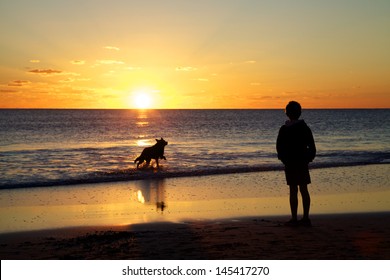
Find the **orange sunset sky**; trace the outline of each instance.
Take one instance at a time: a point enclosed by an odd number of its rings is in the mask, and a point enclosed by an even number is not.
[[[290,100],[299,100],[305,108],[390,108],[390,0],[269,1],[261,0],[200,0],[194,1],[172,0],[144,0],[140,1],[100,0],[0,0],[0,108],[136,108],[140,107],[163,108],[282,108]]]

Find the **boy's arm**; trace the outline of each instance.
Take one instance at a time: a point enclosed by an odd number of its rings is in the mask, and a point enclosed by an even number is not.
[[[278,159],[285,163],[285,158],[284,145],[285,147],[284,142],[283,131],[283,127],[281,127],[278,134],[276,143],[276,147]]]
[[[312,162],[314,159],[316,155],[316,147],[313,135],[309,127],[308,129],[308,158],[309,162]]]

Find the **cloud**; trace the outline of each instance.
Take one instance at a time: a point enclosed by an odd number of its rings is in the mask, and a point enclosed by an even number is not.
[[[40,60],[34,59],[30,60],[30,63],[40,63]]]
[[[19,86],[23,86],[30,83],[30,81],[24,80],[14,80],[16,81],[12,81],[8,83],[8,86],[18,87]]]
[[[44,75],[46,76],[53,75],[60,75],[64,76],[68,75],[75,76],[80,76],[80,74],[72,72],[65,72],[61,70],[49,69],[31,69],[33,70],[29,70],[28,73]]]
[[[120,50],[120,48],[112,46],[105,46],[104,49],[118,51]]]
[[[66,79],[58,81],[61,83],[71,83],[75,81],[75,79],[73,78],[68,78]]]
[[[97,60],[98,65],[99,64],[108,65],[119,65],[126,64],[122,61],[112,60]]]
[[[60,70],[48,69],[33,69],[28,71],[29,73],[38,74],[50,75],[51,74],[59,74],[64,72]]]
[[[254,64],[257,62],[254,60],[247,60],[249,61],[245,61],[244,63],[249,64]]]
[[[197,69],[198,68],[187,66],[185,67],[176,67],[175,70],[178,71],[188,71],[186,72],[191,71],[196,71]]]
[[[17,90],[9,89],[0,89],[0,92],[5,93],[17,93],[18,91]]]
[[[85,61],[83,60],[72,60],[71,63],[75,65],[84,65],[85,63]]]
[[[68,77],[68,78],[57,81],[60,83],[66,83],[81,82],[89,81],[92,79],[88,78],[78,78]]]
[[[207,82],[210,80],[206,78],[198,78],[194,80],[202,82]]]
[[[112,70],[111,70],[107,72],[102,75],[108,76],[115,75],[116,71]]]

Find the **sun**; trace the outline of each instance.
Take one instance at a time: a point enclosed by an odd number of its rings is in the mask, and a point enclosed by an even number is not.
[[[133,102],[134,106],[138,109],[148,109],[151,107],[152,101],[150,94],[144,91],[137,91],[133,92]]]

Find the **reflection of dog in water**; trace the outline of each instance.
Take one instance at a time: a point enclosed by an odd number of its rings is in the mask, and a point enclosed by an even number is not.
[[[159,164],[158,160],[161,159],[167,160],[166,159],[164,155],[164,147],[169,143],[162,138],[160,140],[156,139],[157,143],[154,146],[145,148],[142,152],[140,156],[135,159],[134,163],[137,163],[137,167],[138,169],[139,165],[146,161],[146,167],[149,166],[151,159],[155,159],[157,166],[157,168],[159,168]]]
[[[160,202],[156,202],[156,206],[157,210],[161,210],[163,212],[166,207],[167,207],[164,201]]]

